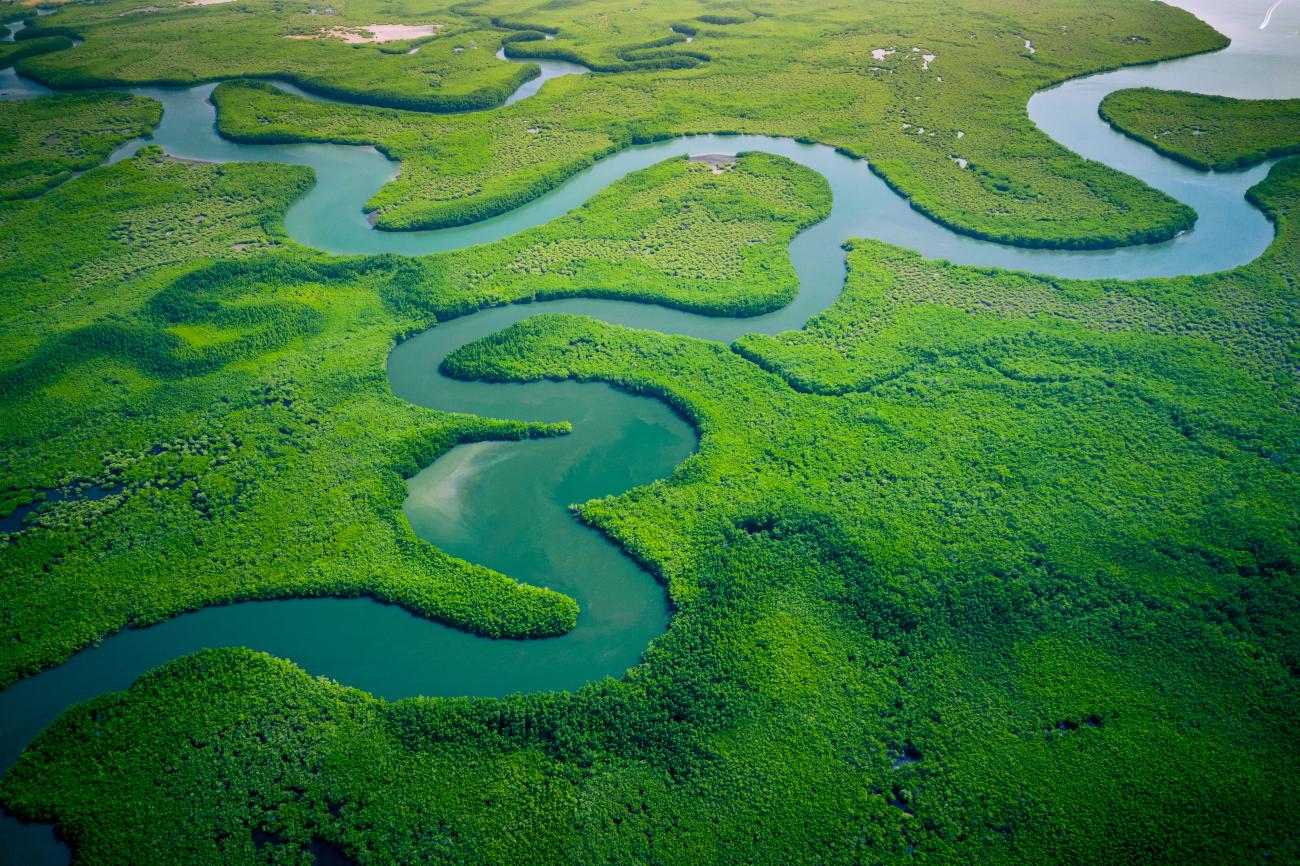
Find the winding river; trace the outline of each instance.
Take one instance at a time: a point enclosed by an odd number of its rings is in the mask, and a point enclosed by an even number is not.
[[[566,506],[668,476],[697,445],[693,429],[660,402],[597,384],[546,382],[521,385],[454,381],[437,372],[446,352],[540,312],[537,304],[491,308],[432,328],[394,349],[387,368],[394,393],[419,405],[497,417],[574,422],[572,435],[551,440],[479,443],[457,447],[411,480],[404,511],[419,535],[452,554],[575,597],[582,609],[576,629],[561,637],[532,641],[486,640],[362,598],[251,602],[201,610],[146,629],[126,631],[0,693],[0,772],[65,708],[108,690],[126,688],[142,671],[204,647],[247,646],[291,659],[307,670],[391,699],[420,695],[503,695],[520,691],[572,689],[605,676],[620,676],[667,626],[669,614],[662,586],[602,536],[573,519]],[[1274,4],[1267,27],[1260,26],[1271,0],[1240,3],[1182,0],[1181,4],[1234,40],[1223,52],[1081,78],[1034,95],[1028,113],[1043,131],[1074,151],[1139,178],[1197,209],[1197,228],[1163,244],[1088,252],[1019,249],[960,236],[922,217],[859,162],[827,147],[762,136],[694,136],[630,148],[599,161],[555,190],[516,210],[470,226],[426,232],[392,233],[372,230],[360,208],[396,171],[396,165],[373,148],[332,145],[240,145],[216,136],[209,84],[187,89],[132,88],[164,103],[164,118],[149,140],[175,156],[212,161],[272,161],[312,166],[319,182],[286,213],[286,229],[297,241],[329,252],[426,254],[499,240],[567,212],[628,173],[675,155],[762,150],[786,156],[825,175],[835,196],[830,218],[798,235],[789,247],[801,290],[789,307],[747,320],[701,316],[645,304],[583,299],[546,302],[544,310],[587,315],[604,321],[728,342],[746,333],[793,330],[834,301],[845,279],[843,239],[866,235],[915,249],[930,257],[1067,276],[1129,278],[1213,272],[1256,258],[1273,239],[1272,226],[1242,196],[1266,175],[1271,163],[1233,174],[1191,170],[1111,130],[1096,115],[1097,102],[1112,90],[1140,85],[1265,99],[1300,95],[1300,0]],[[0,863],[62,863],[69,857],[46,825],[26,825],[0,818]],[[25,98],[49,91],[9,70],[0,71],[0,98]],[[507,106],[534,93],[550,78],[586,71],[571,64],[543,62],[543,75],[510,96]],[[146,142],[134,141],[110,159],[126,158]]]

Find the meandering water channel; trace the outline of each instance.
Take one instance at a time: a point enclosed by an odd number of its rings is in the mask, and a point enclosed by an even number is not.
[[[1197,228],[1164,244],[1086,252],[1021,249],[960,236],[922,217],[859,162],[827,147],[762,136],[696,136],[634,147],[609,156],[533,202],[491,220],[452,229],[405,233],[375,232],[361,211],[364,202],[395,175],[397,165],[372,148],[334,145],[240,145],[215,134],[210,84],[187,89],[131,88],[164,104],[163,120],[148,141],[179,157],[216,161],[267,161],[309,165],[319,181],[286,215],[286,229],[297,241],[329,252],[426,254],[498,240],[566,213],[626,174],[675,155],[760,150],[784,155],[823,174],[835,199],[830,218],[798,235],[789,247],[801,290],[789,307],[748,320],[700,316],[646,304],[580,299],[493,308],[439,325],[396,347],[388,362],[393,393],[420,405],[489,416],[574,423],[573,434],[552,440],[481,443],[457,447],[410,481],[405,511],[417,533],[449,553],[575,597],[582,608],[577,628],[561,637],[530,641],[486,640],[365,599],[250,602],[194,612],[146,629],[126,631],[0,693],[0,772],[62,709],[108,690],[126,688],[142,671],[204,647],[247,646],[291,659],[305,669],[390,699],[415,695],[505,695],[511,692],[576,688],[596,678],[621,675],[668,625],[664,589],[600,534],[581,525],[568,513],[567,504],[619,492],[670,474],[696,447],[694,430],[660,402],[597,384],[546,382],[525,385],[457,382],[437,372],[446,352],[542,311],[588,315],[605,321],[729,342],[746,333],[796,329],[836,299],[846,275],[841,241],[854,236],[874,237],[918,250],[929,257],[1067,276],[1129,278],[1212,272],[1250,262],[1272,241],[1273,229],[1243,194],[1267,174],[1270,163],[1237,173],[1204,173],[1183,166],[1109,129],[1096,115],[1097,102],[1112,89],[1143,86],[1262,98],[1300,96],[1300,0],[1274,8],[1268,28],[1258,26],[1270,0],[1233,4],[1188,0],[1180,3],[1234,39],[1226,51],[1082,78],[1036,94],[1027,106],[1032,121],[1067,148],[1140,178],[1198,210]],[[47,827],[22,825],[7,816],[0,821],[0,863],[57,863],[68,858]],[[7,70],[0,71],[0,97],[25,98],[49,91]],[[571,64],[543,63],[543,77],[521,87],[506,104],[528,97],[550,78],[585,71]],[[124,159],[145,142],[132,142],[110,158]]]

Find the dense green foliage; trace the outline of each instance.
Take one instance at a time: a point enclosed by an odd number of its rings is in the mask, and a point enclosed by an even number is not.
[[[24,58],[65,49],[72,46],[72,41],[69,37],[60,35],[53,35],[40,38],[9,42],[0,42],[0,69],[7,68]]]
[[[711,60],[710,54],[688,45],[688,37],[699,35],[697,29],[673,23],[696,15],[716,4],[694,0],[672,0],[658,3],[638,2],[632,4],[594,3],[568,5],[502,2],[461,4],[459,10],[478,9],[487,14],[486,20],[493,26],[514,31],[505,48],[510,57],[552,58],[581,63],[596,71],[611,72],[692,68]]]
[[[1300,358],[1296,335],[1296,274],[1300,272],[1300,228],[1292,211],[1300,190],[1300,161],[1285,161],[1274,170],[1267,185],[1252,191],[1251,197],[1277,225],[1278,239],[1261,258],[1237,270],[1201,277],[1130,281],[1079,281],[927,261],[917,253],[869,240],[852,240],[850,248],[851,271],[843,294],[829,310],[809,321],[803,330],[775,336],[748,335],[736,343],[739,351],[803,391],[831,394],[870,389],[895,379],[938,354],[957,357],[984,352],[988,325],[967,315],[935,312],[934,305],[968,314],[994,312],[1039,323],[1043,320],[1082,320],[1103,331],[1141,329],[1155,333],[1197,338],[1212,342],[1258,376],[1282,386],[1289,384]]]
[[[72,95],[54,95],[30,100],[0,102],[0,200],[32,196],[67,180],[73,172],[90,168],[100,163],[115,149],[129,140],[144,135],[156,125],[161,116],[161,106],[154,100],[117,93],[92,92]]]
[[[1300,340],[1300,159],[1283,159],[1251,194],[1279,232],[1261,260],[1224,274],[1129,282],[1066,280],[935,262],[873,240],[851,240],[845,294],[801,331],[722,344],[545,313],[461,348],[445,361],[451,374],[493,381],[597,380],[668,401],[699,429],[700,448],[668,478],[576,509],[664,579],[675,610],[671,626],[627,675],[566,694],[386,702],[245,649],[198,652],[62,714],[0,781],[0,802],[25,819],[57,821],[83,864],[311,863],[311,846],[329,845],[360,864],[639,863],[1246,864],[1300,862],[1300,573]],[[0,541],[0,684],[55,663],[117,629],[236,599],[366,594],[484,635],[522,637],[563,633],[578,615],[572,599],[448,556],[416,537],[400,511],[407,478],[460,442],[564,434],[567,426],[504,422],[421,409],[392,395],[383,364],[394,340],[488,305],[578,295],[645,300],[707,313],[750,315],[785,304],[796,286],[785,244],[830,209],[825,183],[784,159],[750,153],[722,172],[678,158],[628,176],[569,215],[497,243],[425,258],[325,256],[289,241],[280,218],[312,180],[297,166],[189,164],[149,148],[26,199],[0,201],[0,515],[57,490]],[[861,154],[928,213],[965,231],[1060,247],[1160,236],[1187,221],[1186,209],[1044,140],[1021,116],[1029,91],[1078,71],[1212,47],[1221,40],[1167,6],[1108,0],[961,4],[939,17],[931,4],[817,4],[491,0],[445,11],[450,28],[413,56],[280,37],[319,18],[258,1],[122,15],[133,3],[113,0],[60,11],[87,45],[22,63],[69,76],[281,74],[265,60],[271,44],[316,87],[419,89],[391,70],[464,33],[511,49],[657,69],[553,81],[539,96],[498,111],[453,117],[306,102],[251,81],[217,88],[223,128],[249,139],[375,142],[404,160],[402,175],[374,200],[386,228],[464,222],[531,198],[609,150],[659,135],[726,129],[806,136]],[[1254,159],[1263,134],[1231,134],[1262,108],[1205,106],[1216,160]],[[429,20],[428,10],[362,1],[328,21]],[[23,151],[62,121],[50,117],[23,132]],[[453,85],[471,93],[494,73],[468,72]]]
[[[1269,158],[1300,152],[1300,99],[1282,100],[1242,100],[1219,96],[1136,88],[1112,92],[1100,103],[1099,112],[1115,129],[1149,145],[1166,155],[1201,169],[1230,170],[1249,166]]]
[[[595,378],[671,400],[697,423],[702,447],[671,479],[584,506],[581,514],[663,571],[677,609],[672,627],[624,681],[594,683],[577,694],[385,703],[238,649],[190,656],[63,716],[4,780],[5,800],[25,815],[60,820],[88,862],[294,862],[310,840],[323,840],[365,863],[771,862],[1242,863],[1294,860],[1297,687],[1297,415],[1291,359],[1242,361],[1225,347],[1148,322],[1111,320],[1105,284],[1064,284],[1055,291],[1078,304],[1065,318],[1025,304],[1025,277],[931,266],[932,297],[896,300],[901,328],[876,330],[877,343],[934,348],[885,381],[837,396],[802,393],[723,345],[543,314],[458,351],[447,363],[455,373],[492,379]],[[1143,282],[1176,312],[1218,295],[1227,276]],[[1294,319],[1296,301],[1260,267],[1237,272],[1237,292]],[[1300,201],[1295,162],[1277,168],[1258,195],[1280,215]],[[1297,226],[1283,219],[1272,262],[1290,262]],[[855,250],[854,292],[837,311],[846,322],[862,290],[856,271],[876,261]],[[962,280],[977,279],[984,305],[965,308]],[[878,266],[922,267],[904,255]]]
[[[409,56],[322,40],[292,41],[281,36],[322,23],[322,17],[268,9],[253,0],[201,9],[179,8],[119,17],[135,0],[114,1],[70,8],[40,22],[36,34],[56,20],[87,38],[80,48],[21,61],[22,72],[65,87],[152,81],[187,82],[244,74],[287,78],[310,90],[374,104],[442,109],[440,93],[496,89],[475,106],[498,103],[526,71],[490,56],[504,38],[510,54],[574,58],[597,68],[620,69],[646,62],[656,69],[559,78],[534,97],[498,111],[456,116],[426,116],[382,109],[313,103],[251,86],[221,89],[222,132],[247,141],[318,140],[375,144],[403,162],[403,173],[372,200],[380,227],[396,230],[456,225],[502,212],[551,188],[602,155],[639,141],[691,132],[758,132],[821,141],[862,157],[920,210],[960,232],[1029,245],[1095,247],[1165,239],[1192,225],[1193,213],[1177,202],[1099,164],[1080,159],[1045,137],[1024,117],[1024,105],[1034,90],[1083,72],[1222,47],[1223,39],[1189,15],[1162,5],[1113,0],[1056,0],[1048,9],[1029,2],[999,3],[992,14],[982,0],[961,0],[937,16],[931,3],[912,0],[865,13],[860,3],[825,0],[809,7],[773,2],[721,12],[717,3],[590,0],[577,5],[495,2],[437,10],[358,4],[328,22],[359,25],[386,15],[449,24],[449,30]],[[432,94],[424,64],[464,65],[464,76],[438,65]],[[724,25],[699,19],[718,14],[745,20]],[[554,40],[520,39],[521,35],[554,32]],[[163,40],[176,50],[146,51]]]
[[[294,595],[371,595],[485,634],[522,636],[565,632],[577,616],[574,601],[449,558],[416,539],[401,513],[403,481],[459,441],[549,434],[554,428],[451,416],[414,407],[391,396],[382,367],[393,337],[475,309],[510,301],[581,294],[636,298],[717,313],[751,314],[787,304],[798,283],[784,250],[798,228],[826,216],[831,198],[821,177],[784,159],[755,153],[721,174],[679,158],[629,176],[567,217],[495,244],[418,261],[381,257],[339,260],[312,254],[285,242],[277,215],[308,181],[302,168],[174,163],[150,149],[131,161],[95,170],[79,180],[0,213],[6,251],[0,258],[0,282],[25,288],[3,299],[2,439],[9,509],[47,487],[72,492],[89,481],[119,492],[100,500],[68,499],[44,506],[27,519],[35,526],[0,546],[3,655],[0,682],[59,660],[109,632],[221,601]]]
[[[329,37],[298,39],[290,36],[313,36],[331,28],[358,28],[389,19],[393,9],[382,4],[338,4],[348,15],[309,13],[305,5],[292,11],[278,9],[276,4],[240,1],[203,7],[189,5],[143,6],[134,0],[112,0],[104,3],[68,6],[53,18],[37,19],[18,36],[28,40],[55,31],[75,34],[86,42],[74,50],[40,54],[19,62],[20,72],[52,87],[97,87],[116,84],[184,85],[241,76],[283,79],[319,95],[375,104],[434,111],[458,111],[498,106],[523,82],[539,74],[535,65],[503,63],[494,56],[502,34],[483,30],[443,10],[426,22],[447,25],[431,39],[420,39],[417,53],[407,53],[415,43],[351,44]]]
[[[762,153],[742,155],[733,166],[716,175],[707,165],[676,158],[633,174],[595,196],[579,210],[548,225],[438,260],[438,279],[422,286],[418,298],[405,298],[407,305],[433,310],[440,319],[503,302],[577,295],[647,301],[713,315],[746,316],[770,311],[788,304],[799,285],[785,251],[797,231],[825,217],[831,209],[830,190],[820,175],[785,159]]]

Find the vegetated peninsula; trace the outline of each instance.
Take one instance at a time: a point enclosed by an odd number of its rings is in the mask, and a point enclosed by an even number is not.
[[[1175,57],[1223,70],[1243,92],[1300,50],[1286,4],[1228,39],[1181,8],[1138,0],[951,2],[492,0],[444,4],[76,1],[1,7],[0,102],[0,796],[0,864],[102,864],[793,864],[1300,864],[1300,479],[1300,294],[1300,99],[1236,99],[1121,85]],[[1080,146],[1109,123],[1153,151],[1156,167],[1140,181]],[[561,521],[628,569],[646,604],[618,595],[602,562],[544,529]],[[1048,93],[1070,143],[1047,136],[1025,113],[1035,92],[1094,74]],[[1236,235],[1177,198],[1187,176],[1214,192]],[[421,477],[449,466],[441,483],[412,496]],[[641,634],[626,658],[610,636]]]
[[[1300,99],[1280,100],[1246,100],[1210,95],[1138,88],[1112,92],[1100,104],[1101,114],[1114,128],[1150,145],[1166,155],[1200,169],[1224,171],[1242,168],[1266,159],[1300,152]]]
[[[161,107],[155,100],[118,93],[101,91],[66,95],[53,95],[14,103],[5,116],[7,127],[0,141],[0,199],[31,197],[69,179],[76,172],[92,168],[130,140],[148,134],[161,118]]]

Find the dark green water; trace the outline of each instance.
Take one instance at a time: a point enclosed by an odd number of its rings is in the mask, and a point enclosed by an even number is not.
[[[124,632],[60,665],[0,692],[0,768],[8,767],[24,746],[64,708],[102,692],[127,687],[142,671],[204,647],[248,646],[293,660],[308,670],[393,700],[411,695],[502,695],[524,690],[571,689],[604,676],[619,676],[669,624],[665,593],[650,575],[568,513],[568,504],[618,492],[669,475],[696,445],[692,429],[662,404],[599,385],[564,383],[513,385],[455,382],[436,373],[445,352],[541,311],[530,305],[490,309],[437,327],[395,348],[388,365],[394,394],[422,405],[499,417],[573,421],[573,435],[551,440],[460,446],[412,479],[404,512],[418,533],[449,553],[575,597],[582,607],[577,629],[562,637],[532,641],[487,641],[364,599],[251,602],[187,614],[148,629]],[[819,146],[760,136],[699,136],[628,149],[601,161],[544,197],[501,217],[457,229],[396,234],[371,231],[360,209],[365,200],[396,173],[396,165],[373,149],[327,145],[238,145],[215,135],[208,87],[134,90],[164,102],[164,118],[151,140],[177,156],[220,161],[263,160],[311,165],[319,184],[287,213],[286,228],[300,242],[338,253],[387,252],[422,254],[490,242],[553,219],[633,170],[679,154],[763,150],[788,156],[825,175],[836,200],[830,218],[798,236],[789,249],[802,286],[798,299],[780,312],[745,320],[703,317],[647,305],[580,299],[545,303],[543,309],[728,342],[744,333],[791,330],[835,300],[844,279],[842,240],[854,236],[876,237],[950,260],[1080,277],[1132,277],[1210,272],[1251,261],[1272,241],[1272,228],[1241,196],[1267,173],[1268,165],[1235,174],[1204,174],[1179,165],[1113,132],[1096,118],[1096,103],[1111,89],[1144,85],[1243,96],[1300,95],[1300,13],[1284,5],[1265,31],[1257,29],[1267,3],[1219,4],[1188,0],[1184,4],[1235,39],[1227,52],[1086,78],[1037,94],[1029,104],[1030,118],[1062,144],[1138,177],[1195,207],[1201,217],[1195,230],[1165,244],[1098,252],[1024,250],[965,238],[927,221],[856,161]],[[0,863],[52,863],[68,858],[47,827],[30,827],[0,820]],[[0,73],[0,96],[22,98],[48,91],[5,71]]]

